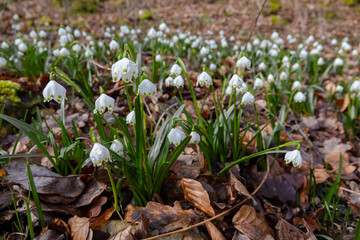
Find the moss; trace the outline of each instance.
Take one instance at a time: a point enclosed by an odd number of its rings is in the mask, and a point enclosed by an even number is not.
[[[17,91],[19,91],[21,89],[19,84],[13,82],[9,80],[3,80],[5,81],[0,81],[0,104],[2,103],[6,103],[9,101],[10,101],[15,105],[21,102],[20,98],[17,95]]]
[[[71,11],[75,13],[89,13],[98,12],[99,10],[99,0],[74,0],[71,5]]]
[[[328,19],[326,20],[333,19],[337,18],[337,16],[335,12],[331,10],[327,10],[325,13],[325,18]]]
[[[356,6],[358,7],[355,7],[354,12],[359,15],[360,15],[360,6]]]
[[[144,11],[139,13],[139,17],[141,21],[142,20],[152,19],[152,15],[151,11],[147,10],[149,11]]]
[[[357,3],[353,0],[343,0],[343,3],[348,6],[353,6]]]
[[[46,16],[43,16],[39,19],[38,24],[38,25],[43,26],[41,25],[46,26],[53,24],[52,23],[52,21],[50,17]]]
[[[269,3],[269,5],[272,11],[277,11],[282,9],[283,5],[280,1],[281,0],[271,0]]]
[[[287,21],[280,16],[273,14],[271,15],[270,15],[272,23],[277,24],[284,26],[287,24]]]

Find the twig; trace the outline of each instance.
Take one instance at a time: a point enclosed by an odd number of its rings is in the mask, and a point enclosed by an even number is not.
[[[92,63],[98,67],[102,69],[109,70],[110,72],[111,68],[108,68],[102,65],[101,65],[93,60],[91,60]]]
[[[145,240],[151,240],[163,237],[168,236],[182,232],[187,231],[200,226],[206,223],[216,219],[222,216],[229,214],[230,212],[238,207],[248,200],[248,198],[247,196],[244,200],[238,203],[229,209],[211,218],[205,220],[201,222],[187,227],[176,231],[166,233],[148,238],[144,239]],[[270,169],[269,165],[269,161],[267,158],[267,171],[264,177],[259,185],[251,194],[253,196],[255,195],[265,182],[269,174]]]

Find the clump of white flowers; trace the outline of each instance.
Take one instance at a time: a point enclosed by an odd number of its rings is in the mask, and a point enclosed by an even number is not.
[[[255,98],[250,92],[246,92],[242,97],[241,102],[241,104],[253,104],[255,102]]]
[[[236,67],[244,68],[248,68],[248,70],[251,66],[251,61],[246,57],[245,56],[241,57],[238,61],[237,60]]]

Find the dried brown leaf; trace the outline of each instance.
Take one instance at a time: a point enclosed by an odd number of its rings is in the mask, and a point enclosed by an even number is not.
[[[89,217],[89,218],[98,216],[100,214],[102,206],[107,202],[107,197],[103,196],[96,197],[89,207],[88,214],[87,212],[87,217]]]
[[[126,227],[114,235],[109,238],[108,240],[131,240],[133,239],[131,233],[131,231],[132,229],[130,225]]]
[[[252,199],[255,205],[257,205],[257,203],[251,194],[250,194],[245,186],[230,172],[229,180],[229,184],[236,190],[238,194],[244,195],[250,199]]]
[[[210,216],[215,216],[215,213],[210,203],[209,195],[208,194],[202,186],[200,182],[191,179],[183,178],[181,181],[181,185],[183,189],[185,197],[185,199],[195,206],[197,208],[201,210]]]
[[[206,222],[205,225],[208,232],[212,240],[224,240],[226,239],[223,235],[217,228],[214,224],[210,222]]]
[[[286,221],[282,219],[280,220],[279,220],[275,228],[277,229],[277,235],[279,240],[286,240],[290,239],[297,240],[303,240],[307,239],[306,235],[301,231]]]
[[[329,163],[336,173],[338,173],[339,169],[340,161],[340,154],[342,157],[342,169],[341,174],[343,175],[347,175],[353,173],[356,168],[356,167],[350,164],[349,161],[349,156],[347,153],[339,151],[335,150],[337,151],[333,151],[325,155],[325,158],[328,163]]]
[[[340,99],[335,99],[335,102],[336,104],[339,108],[340,112],[344,112],[347,108],[350,102],[350,98],[349,94],[346,94],[344,98]]]
[[[90,223],[88,218],[84,217],[81,217],[75,216],[71,218],[70,218],[68,222],[69,225],[71,230],[71,236],[73,240],[86,240],[88,236],[90,227]]]
[[[257,212],[250,206],[244,204],[235,215],[232,220],[235,227],[237,229],[248,237],[253,240],[274,239],[272,229],[268,225],[263,215]]]
[[[322,183],[328,179],[330,177],[327,170],[324,168],[318,168],[314,170],[314,177],[315,175],[316,184],[318,184]]]
[[[102,214],[97,217],[93,218],[90,219],[90,225],[92,228],[96,228],[102,226],[112,215],[114,211],[114,207],[111,207],[103,212]]]

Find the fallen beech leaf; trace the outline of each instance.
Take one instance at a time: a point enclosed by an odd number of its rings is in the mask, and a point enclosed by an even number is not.
[[[34,180],[37,192],[41,194],[57,194],[66,197],[76,197],[80,195],[83,191],[86,185],[81,181],[79,176],[67,176],[65,177],[58,174],[50,171],[48,168],[31,164],[30,166]],[[5,178],[7,180],[21,185],[22,188],[29,190],[29,184],[27,171],[25,162],[10,161],[3,169],[9,174]]]
[[[94,199],[94,200],[89,207],[88,214],[87,212],[87,217],[92,218],[90,217],[95,217],[99,215],[101,211],[102,206],[107,202],[107,197],[103,196],[99,196],[98,198]]]
[[[139,207],[132,204],[128,204],[125,209],[125,213],[124,220],[127,222],[133,222],[132,218],[131,217],[131,216],[136,209],[144,209],[144,207]]]
[[[319,168],[314,170],[314,177],[315,175],[316,184],[318,184],[322,183],[328,179],[330,177],[327,170],[324,168]]]
[[[315,219],[308,216],[304,216],[300,217],[296,217],[293,219],[293,223],[296,225],[302,225],[304,224],[303,220],[306,221],[307,225],[310,227],[311,231],[315,231],[316,230],[320,231],[321,229],[317,222],[316,223]]]
[[[0,169],[0,177],[7,175],[6,174],[6,172],[2,169]]]
[[[215,213],[210,203],[209,194],[205,191],[200,182],[191,179],[183,178],[181,181],[181,185],[183,189],[185,197],[185,200],[189,201],[192,204],[197,208],[201,210],[210,216],[215,216]]]
[[[67,224],[62,220],[58,218],[57,218],[50,224],[49,224],[48,228],[50,229],[54,229],[58,231],[56,232],[60,232],[65,233],[69,236],[71,235],[71,232]]]
[[[246,131],[244,132],[240,132],[239,135],[240,138],[243,138],[242,142],[242,146],[244,147],[247,146],[246,151],[252,153],[257,152],[257,145],[256,138],[253,139],[253,137],[256,135],[252,132],[250,131]]]
[[[71,229],[71,236],[73,240],[86,240],[88,236],[90,227],[89,229],[90,224],[89,219],[85,217],[81,217],[75,216],[71,218],[70,218],[68,222]]]
[[[257,203],[253,197],[248,191],[244,185],[230,172],[229,180],[229,184],[236,190],[238,194],[241,194],[247,196],[248,198],[253,200],[254,205],[257,205]]]
[[[224,240],[226,239],[223,235],[217,228],[214,224],[210,222],[206,222],[205,225],[208,232],[212,240]]]
[[[325,86],[325,90],[330,94],[331,93],[332,95],[335,94],[336,90],[336,84],[334,82],[330,82]]]
[[[103,225],[112,215],[114,211],[114,207],[111,207],[103,212],[102,214],[97,217],[93,218],[90,219],[90,226],[93,228],[99,227]]]
[[[349,156],[347,153],[335,150],[325,155],[325,158],[337,174],[339,171],[340,157],[340,153],[342,157],[342,169],[341,174],[343,175],[347,175],[353,173],[356,168],[356,167],[350,164],[349,161]]]
[[[235,227],[237,229],[248,237],[253,240],[274,239],[272,229],[268,225],[263,215],[257,212],[250,206],[244,204],[235,215],[232,220]]]
[[[38,236],[32,239],[35,240],[63,240],[67,239],[64,233],[60,235],[57,231],[51,229],[47,229]]]
[[[172,207],[176,210],[177,214],[181,216],[181,217],[185,217],[189,216],[191,219],[191,224],[195,224],[200,222],[200,216],[198,214],[197,215],[193,209],[184,210],[181,206],[181,204],[177,201],[174,202],[174,207]]]
[[[131,229],[132,231],[131,225],[130,225],[126,227],[114,235],[109,238],[108,240],[129,240],[133,239],[131,233]]]
[[[173,222],[178,220],[181,218],[177,213],[175,209],[170,206],[161,204],[156,202],[149,201],[144,209],[135,209],[128,220],[132,222],[136,222],[141,220],[141,215],[142,215],[149,220],[148,224],[149,228],[154,229],[161,229],[166,225]]]
[[[237,231],[233,237],[232,240],[252,240],[249,238],[245,235],[241,234]]]
[[[338,107],[339,107],[340,112],[344,112],[347,108],[350,102],[350,99],[349,94],[346,94],[344,98],[342,99],[335,99],[335,102]]]
[[[282,219],[281,220],[280,219],[275,227],[277,230],[277,235],[279,240],[286,240],[290,239],[303,240],[307,239],[306,235],[301,231],[286,221]]]
[[[147,237],[148,231],[148,219],[141,215],[141,219],[140,223],[136,226],[136,229],[134,235],[136,239],[143,239]]]

